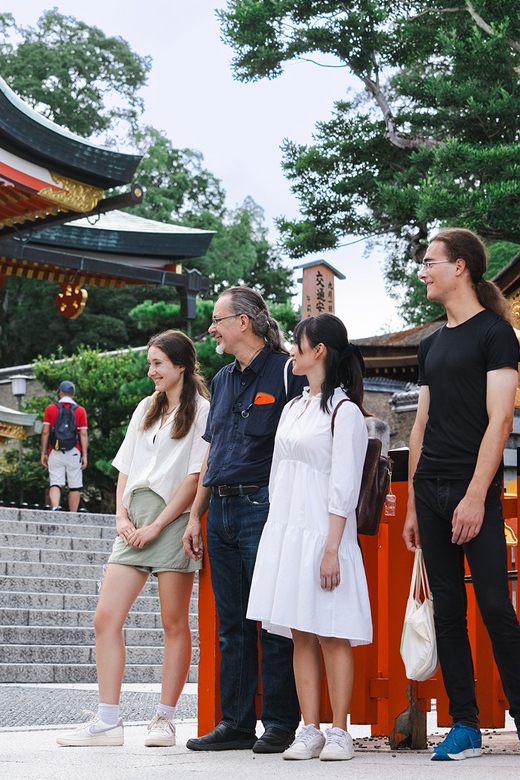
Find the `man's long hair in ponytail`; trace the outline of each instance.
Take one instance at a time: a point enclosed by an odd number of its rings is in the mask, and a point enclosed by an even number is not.
[[[438,232],[432,239],[430,243],[439,242],[443,244],[449,261],[454,263],[459,258],[464,260],[479,302],[485,308],[493,311],[508,321],[512,320],[509,302],[494,283],[483,278],[488,266],[487,251],[484,243],[477,235],[468,229],[460,228],[447,228]]]

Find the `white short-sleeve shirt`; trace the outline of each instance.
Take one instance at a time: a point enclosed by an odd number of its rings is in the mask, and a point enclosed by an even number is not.
[[[149,488],[162,497],[167,505],[187,476],[200,470],[209,445],[202,439],[209,409],[209,402],[198,394],[195,419],[188,434],[181,439],[171,439],[171,426],[177,409],[174,409],[161,428],[159,419],[147,430],[142,430],[142,423],[151,403],[151,397],[147,397],[140,402],[133,415],[124,440],[112,463],[113,466],[128,477],[123,497],[123,505],[128,508],[132,492],[139,488]]]

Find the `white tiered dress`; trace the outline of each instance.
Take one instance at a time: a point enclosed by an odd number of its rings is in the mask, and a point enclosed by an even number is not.
[[[247,613],[247,618],[261,621],[264,629],[290,638],[292,628],[319,635],[350,639],[352,646],[372,642],[372,625],[366,577],[360,548],[357,541],[355,514],[367,444],[367,429],[362,413],[354,403],[344,403],[338,410],[332,435],[331,416],[320,410],[321,395],[310,397],[307,388],[300,399],[285,406],[277,432],[270,481],[270,510],[258,550]],[[329,532],[330,512],[347,518],[339,550],[341,581],[339,586],[330,592],[320,587],[320,567]],[[343,389],[337,388],[331,400],[331,409],[346,397]]]

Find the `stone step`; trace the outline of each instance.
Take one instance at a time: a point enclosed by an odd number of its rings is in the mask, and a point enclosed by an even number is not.
[[[9,625],[10,626],[0,626],[0,646],[11,645],[49,645],[64,646],[68,645],[81,646],[90,646],[95,644],[95,633],[93,627],[43,626]],[[146,628],[124,627],[123,634],[126,647],[162,647],[164,643],[164,633],[162,628]]]
[[[0,576],[11,577],[36,578],[44,578],[49,580],[53,579],[90,580],[95,583],[100,580],[103,574],[103,564],[88,564],[50,563],[7,561],[0,560]]]
[[[79,579],[48,577],[18,577],[14,576],[10,577],[5,576],[0,578],[0,591],[12,591],[34,593],[72,593],[90,595],[97,595],[97,582],[92,579]]]
[[[55,663],[51,664],[23,663],[8,664],[0,663],[0,683],[15,683],[19,682],[28,683],[97,683],[97,677],[95,664],[63,664]],[[127,664],[125,669],[124,682],[129,683],[161,683],[162,667],[159,663],[154,665],[146,664]],[[192,665],[186,681],[196,683],[198,679],[198,665]]]
[[[106,556],[103,562],[88,564],[61,562],[42,562],[10,560],[5,560],[3,556],[4,550],[0,548],[0,577],[49,578],[47,579],[57,578],[61,579],[66,578],[99,581],[103,573],[103,567],[107,560]],[[152,585],[157,586],[157,577],[150,576],[146,587]],[[196,576],[194,588],[198,581]]]
[[[2,562],[47,563],[65,563],[77,565],[88,565],[103,566],[108,560],[110,552],[93,551],[70,549],[69,550],[48,548],[44,549],[39,549],[36,547],[19,548],[21,547],[10,546],[10,547],[0,549],[0,567]]]
[[[34,609],[0,607],[0,626],[39,626],[92,627],[94,613],[90,610],[79,611],[73,610]],[[147,612],[131,611],[125,623],[125,627],[136,628],[152,628],[163,629],[159,612]],[[198,616],[196,610],[189,615],[190,629],[194,632],[198,631]]]
[[[38,646],[27,644],[8,644],[1,647],[2,663],[10,664],[25,663],[63,664],[95,664],[95,646],[61,645],[42,645]],[[128,646],[126,652],[127,664],[162,664],[163,646]],[[192,664],[198,663],[199,655],[199,648],[195,646],[192,650]]]
[[[39,610],[90,611],[92,615],[97,606],[98,595],[75,594],[59,592],[54,593],[42,592],[19,592],[15,587],[10,590],[0,590],[0,607],[34,609]],[[151,612],[160,613],[160,606],[158,597],[154,595],[147,595],[146,587],[132,607],[132,612]],[[190,613],[198,611],[198,601],[197,596],[193,594],[190,604]],[[0,587],[4,584],[0,578]]]
[[[99,514],[82,512],[77,513],[61,511],[59,512],[45,511],[33,509],[13,509],[4,507],[0,507],[0,521],[15,522],[36,522],[44,524],[49,524],[78,525],[86,527],[91,526],[99,526],[114,527],[114,515]]]
[[[13,590],[32,593],[39,592],[81,593],[98,595],[103,573],[103,566],[95,565],[76,566],[72,564],[58,564],[7,562],[1,562],[0,567],[0,590]],[[143,592],[147,595],[158,595],[158,580],[153,576],[148,578],[143,588]],[[198,584],[195,580],[193,594],[198,595]]]
[[[49,593],[98,595],[98,582],[102,570],[97,578],[80,578],[57,576],[49,572],[47,576],[40,577],[22,576],[9,576],[5,575],[0,577],[0,591],[15,591],[23,593]],[[157,595],[158,591],[157,584],[151,577],[143,588],[145,595]]]
[[[99,583],[116,535],[114,516],[48,512],[0,508],[0,682],[96,682],[93,618],[97,604]],[[125,682],[159,682],[161,678],[164,633],[161,625],[157,578],[150,577],[133,607],[124,627],[127,661]],[[190,608],[190,628],[192,635],[192,661],[188,681],[196,683],[198,675],[198,577],[196,577]]]
[[[44,535],[52,536],[56,535],[61,536],[68,536],[76,538],[94,538],[113,539],[115,536],[115,527],[113,521],[111,526],[103,526],[72,524],[49,523],[34,521],[0,521],[0,533],[8,533],[27,534],[35,536]]]
[[[6,533],[0,532],[0,548],[3,552],[7,548],[15,547],[17,548],[22,547],[31,549],[34,548],[44,550],[51,549],[68,551],[70,550],[103,552],[110,553],[115,535],[109,539],[82,537],[34,534]]]

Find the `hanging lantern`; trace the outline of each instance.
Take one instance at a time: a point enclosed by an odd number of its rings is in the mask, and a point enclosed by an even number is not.
[[[72,282],[60,283],[61,292],[56,297],[56,303],[59,313],[68,319],[75,319],[83,312],[88,296],[87,291],[81,288]]]

